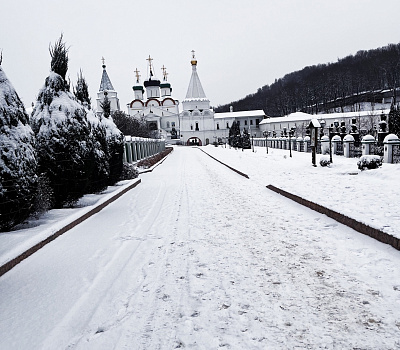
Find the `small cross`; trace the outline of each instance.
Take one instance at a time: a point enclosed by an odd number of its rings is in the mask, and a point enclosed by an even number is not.
[[[139,73],[140,71],[137,70],[137,67],[135,71],[134,70],[137,79],[137,83],[139,83],[140,76]]]
[[[195,56],[195,51],[194,50],[190,51],[192,52],[192,57],[194,60]]]
[[[163,72],[163,76],[165,81],[167,80],[167,77],[168,73],[166,72],[166,68],[163,64],[163,67],[161,68]]]
[[[149,54],[149,58],[145,60],[148,60],[149,62],[150,68],[152,64],[153,63],[151,63],[153,59],[152,59],[150,55]]]
[[[103,56],[102,59],[101,58],[103,65],[105,65],[105,60]]]

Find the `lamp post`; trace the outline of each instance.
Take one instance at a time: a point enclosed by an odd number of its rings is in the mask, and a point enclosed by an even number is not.
[[[328,129],[329,145],[329,149],[330,163],[333,163],[332,152],[332,126],[329,126]]]
[[[289,131],[289,149],[290,157],[292,157],[292,150],[291,143],[291,139],[294,135],[295,133],[296,127],[292,127]]]
[[[251,136],[252,140],[251,144],[252,142],[252,152],[254,152],[254,138],[253,133]]]
[[[263,134],[265,137],[266,147],[266,151],[268,155],[268,141],[267,136],[268,138],[269,131],[264,131]]]

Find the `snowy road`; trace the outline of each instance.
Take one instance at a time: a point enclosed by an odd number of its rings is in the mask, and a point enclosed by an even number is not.
[[[221,349],[400,349],[400,253],[392,248],[377,242],[337,223],[333,220],[302,207],[266,189],[265,185],[238,175],[195,148],[177,148],[154,172],[141,175],[142,183],[96,215],[51,243],[0,278],[0,349],[171,349],[176,348]]]

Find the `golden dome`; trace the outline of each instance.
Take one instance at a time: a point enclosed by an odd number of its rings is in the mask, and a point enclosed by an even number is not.
[[[193,59],[195,60],[191,60],[191,64],[193,65],[197,65],[197,60]]]

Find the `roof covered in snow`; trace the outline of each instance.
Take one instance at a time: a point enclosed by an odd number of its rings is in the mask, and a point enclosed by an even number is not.
[[[261,119],[264,118],[265,114],[263,110],[252,110],[248,111],[228,112],[219,113],[215,113],[214,116],[216,119],[221,118],[232,118],[251,117],[260,117]]]
[[[204,91],[197,73],[197,69],[195,64],[192,64],[192,73],[187,92],[185,100],[202,99],[207,99]]]

